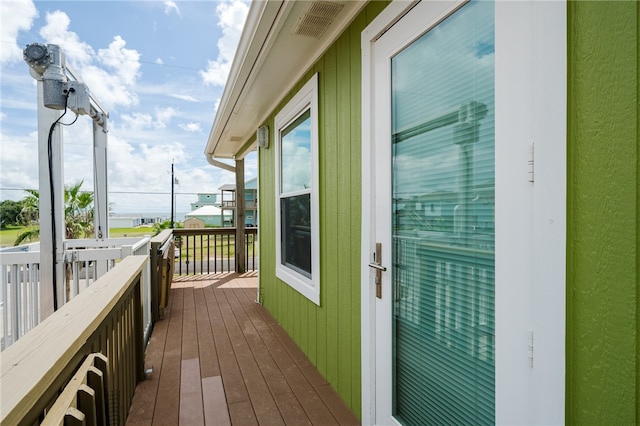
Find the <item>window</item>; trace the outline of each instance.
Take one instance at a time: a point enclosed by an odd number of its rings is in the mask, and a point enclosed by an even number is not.
[[[316,304],[320,304],[319,265],[318,178],[318,116],[317,73],[303,87],[275,117],[276,165],[276,230],[277,234],[276,251],[276,276]]]

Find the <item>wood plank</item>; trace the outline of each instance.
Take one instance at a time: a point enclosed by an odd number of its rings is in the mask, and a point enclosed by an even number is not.
[[[226,331],[216,296],[212,287],[204,288],[210,321],[210,324],[216,347],[221,376],[222,376],[227,400],[229,404],[245,401],[249,401],[249,396],[244,383],[235,355],[233,348]]]
[[[229,404],[229,412],[232,424],[236,425],[249,426],[258,425],[258,422],[253,411],[253,408],[250,402],[248,401],[243,401]]]
[[[259,308],[257,311],[262,317],[264,321],[269,327],[268,331],[262,326],[259,334],[262,336],[269,331],[278,340],[289,356],[299,367],[313,386],[319,386],[326,385],[328,382],[319,372],[316,367],[312,364],[302,350],[296,344],[286,332],[277,322],[265,308],[258,304]],[[278,358],[284,354],[279,353]]]
[[[295,394],[291,391],[274,395],[275,400],[286,424],[300,426],[312,424]]]
[[[171,291],[173,300],[171,308],[164,355],[159,379],[158,392],[154,413],[153,425],[177,425],[179,420],[179,408],[180,398],[179,394],[181,363],[182,333],[182,319],[183,289],[173,288]]]
[[[204,289],[201,287],[194,290],[195,305],[196,311],[197,334],[198,352],[200,361],[201,377],[205,378],[215,376],[220,376],[220,368],[215,344],[210,323],[209,313],[207,307]]]
[[[182,323],[182,359],[185,360],[199,357],[198,355],[197,327],[193,286],[183,289],[183,300]]]
[[[155,323],[145,355],[145,371],[151,370],[144,381],[140,382],[137,386],[127,420],[127,424],[134,424],[143,420],[152,419],[158,390],[159,376],[160,376],[169,321],[167,316],[165,320],[161,320]],[[171,302],[173,298],[169,299],[169,307]]]
[[[210,377],[202,378],[202,389],[204,409],[205,424],[208,425],[224,426],[231,425],[231,422],[224,392],[222,379],[219,375],[214,377]]]
[[[261,337],[265,343],[293,392],[298,399],[310,421],[314,424],[337,424],[336,420],[315,390],[292,356],[292,352],[299,359],[301,355],[305,359],[304,355],[281,327],[272,321],[270,325],[257,319],[254,323]],[[261,305],[255,305],[256,310],[263,319],[271,316]],[[327,384],[322,378],[318,383]],[[322,377],[316,370],[317,376]],[[311,372],[306,373],[311,376]]]
[[[322,386],[317,387],[316,391],[324,402],[326,406],[331,408],[332,415],[335,417],[340,425],[360,425],[361,423],[355,415],[330,385],[327,384]]]
[[[225,293],[234,291],[218,289],[218,300],[225,298],[227,303],[220,303],[219,306],[228,335],[233,347],[237,361],[239,367],[256,416],[260,424],[268,424],[273,425],[280,424],[284,424],[274,400],[246,341],[243,331],[240,327],[234,315],[227,297]]]
[[[227,299],[243,333],[250,350],[256,360],[260,360],[258,366],[272,394],[276,395],[290,392],[291,390],[284,376],[277,365],[255,326],[253,321],[260,321],[261,317],[256,312],[252,302],[250,305],[238,290],[227,294]]]
[[[189,359],[183,359],[182,363],[180,385],[180,396],[179,421],[181,425],[204,425],[204,413],[202,389],[199,361],[196,357]]]

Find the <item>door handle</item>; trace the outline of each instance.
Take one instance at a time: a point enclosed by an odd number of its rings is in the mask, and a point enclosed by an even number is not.
[[[383,266],[378,263],[369,263],[368,265],[369,267],[383,272],[388,270],[387,269],[387,268]]]
[[[382,298],[382,272],[387,271],[386,267],[382,266],[381,261],[381,243],[376,243],[376,250],[374,253],[374,261],[368,264],[369,267],[375,269],[375,273],[376,297],[378,298]]]

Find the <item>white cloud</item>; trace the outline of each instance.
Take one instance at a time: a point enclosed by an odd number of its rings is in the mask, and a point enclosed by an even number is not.
[[[180,10],[175,2],[171,0],[167,0],[165,1],[164,2],[165,8],[164,13],[167,15],[171,14],[173,10],[179,16],[181,16]]]
[[[140,65],[140,54],[135,50],[125,48],[126,42],[120,35],[116,35],[107,49],[99,49],[98,56],[103,64],[113,69],[121,82],[128,86],[134,85],[139,75]]]
[[[159,65],[163,65],[163,60],[161,58],[157,58],[155,61],[155,63]]]
[[[130,114],[121,114],[120,117],[124,126],[128,128],[131,131],[165,129],[169,125],[173,118],[177,115],[177,111],[170,107],[165,108],[156,108],[154,112],[154,116],[148,113],[142,113],[138,112]]]
[[[135,130],[150,128],[153,126],[153,118],[150,114],[140,113],[134,113],[132,114],[121,114],[120,118],[126,126],[131,128]]]
[[[79,75],[78,77],[87,84],[93,97],[108,110],[117,105],[131,106],[138,103],[138,96],[133,89],[140,75],[140,54],[135,50],[125,48],[126,42],[121,36],[117,35],[106,49],[99,49],[97,54],[91,46],[80,40],[77,34],[69,29],[71,23],[69,18],[64,12],[56,11],[46,15],[46,24],[40,31],[41,36],[45,39],[47,43],[60,45],[70,64]]]
[[[218,58],[214,61],[208,60],[207,70],[199,72],[205,84],[212,85],[223,86],[226,82],[237,46],[239,41],[249,8],[248,5],[239,0],[233,0],[220,3],[216,9],[219,19],[218,26],[222,28],[223,36],[217,41],[218,52]]]
[[[37,133],[34,132],[29,135],[28,139],[20,140],[4,133],[0,133],[0,138],[3,142],[2,155],[0,155],[0,179],[3,188],[16,188],[20,189],[31,188],[29,189],[38,188],[38,173],[34,173],[38,168],[38,154]],[[17,200],[24,198],[25,194],[20,191],[7,191],[6,197]],[[3,198],[5,198],[5,194],[3,190]]]
[[[156,123],[155,121],[156,128],[165,128],[178,113],[171,107],[166,108],[156,108],[155,114],[156,116]]]
[[[202,129],[200,124],[191,122],[192,123],[185,123],[179,124],[179,127],[184,130],[188,132],[202,133]]]
[[[38,14],[34,4],[31,0],[3,0],[0,4],[0,40],[2,40],[2,49],[0,49],[0,64],[11,62],[16,62],[22,60],[22,48],[18,46],[17,41],[18,33],[22,31],[28,31],[31,27],[34,20]]]
[[[175,98],[189,102],[199,102],[198,100],[191,96],[182,94],[171,94],[170,96]]]
[[[73,61],[75,66],[80,67],[87,65],[91,63],[95,54],[93,48],[88,44],[80,40],[77,34],[69,30],[71,21],[67,14],[59,10],[54,12],[46,14],[46,25],[40,29],[40,35],[45,39],[46,43],[51,44],[59,45],[67,57]]]

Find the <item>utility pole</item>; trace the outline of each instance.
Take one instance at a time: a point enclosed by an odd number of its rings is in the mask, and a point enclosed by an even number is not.
[[[172,159],[171,172],[171,213],[170,226],[172,230],[174,227],[174,186],[175,182],[174,175],[174,164]]]

